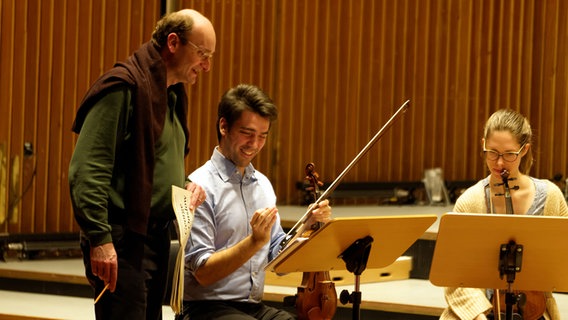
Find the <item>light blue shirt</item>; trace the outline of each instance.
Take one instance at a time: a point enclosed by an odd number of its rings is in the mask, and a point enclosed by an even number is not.
[[[211,285],[203,287],[197,282],[192,274],[214,253],[234,246],[251,233],[250,221],[254,212],[261,208],[276,206],[276,197],[273,188],[266,176],[255,170],[251,163],[247,166],[243,177],[232,162],[226,158],[215,148],[211,159],[202,166],[189,175],[189,179],[204,188],[207,195],[206,201],[196,209],[192,227],[186,250],[185,260],[186,264],[185,277],[184,300],[188,301],[201,300],[228,300],[246,302],[260,302],[264,292],[265,265],[276,256],[280,248],[280,243],[286,236],[280,224],[279,216],[271,231],[271,241],[255,254],[251,259],[230,275]]]

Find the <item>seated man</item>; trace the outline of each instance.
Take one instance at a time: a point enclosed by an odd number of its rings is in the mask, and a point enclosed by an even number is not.
[[[225,92],[219,104],[217,126],[219,145],[214,148],[211,159],[189,176],[190,180],[200,184],[207,194],[207,200],[196,209],[192,230],[187,246],[183,313],[176,319],[295,319],[290,313],[266,305],[261,302],[264,288],[265,265],[278,254],[281,242],[285,237],[276,206],[276,197],[272,186],[266,176],[255,170],[251,162],[264,146],[272,123],[277,117],[277,109],[268,96],[257,87],[249,85],[239,85]],[[324,200],[313,211],[307,224],[330,221],[331,211],[328,201]]]

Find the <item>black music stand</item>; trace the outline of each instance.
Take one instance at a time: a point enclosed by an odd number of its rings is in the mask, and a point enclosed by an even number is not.
[[[409,215],[402,216],[361,217],[351,218],[337,218],[327,223],[315,232],[307,239],[301,239],[290,244],[273,260],[266,266],[265,270],[279,273],[300,272],[316,272],[346,269],[355,274],[355,290],[353,294],[341,292],[342,301],[347,300],[353,304],[353,319],[359,319],[361,296],[359,289],[359,277],[366,267],[373,268],[381,268],[390,265],[406,251],[437,219],[437,215]]]
[[[568,219],[564,217],[518,215],[488,214],[447,213],[441,217],[430,274],[430,281],[437,286],[506,289],[509,296],[513,290],[530,290],[552,292],[568,292],[568,278],[565,273],[568,268],[568,257],[561,252],[568,246]],[[510,300],[507,304],[507,320],[512,318],[512,308],[508,305],[515,302]]]

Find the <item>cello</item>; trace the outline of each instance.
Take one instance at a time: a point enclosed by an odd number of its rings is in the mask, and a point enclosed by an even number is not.
[[[332,319],[336,311],[337,305],[337,293],[333,282],[328,271],[322,271],[318,272],[303,272],[301,285],[297,289],[295,303],[297,314],[299,320],[325,320]],[[319,187],[324,184],[318,180],[319,175],[315,171],[315,166],[312,162],[306,165],[305,172],[306,176],[305,179],[309,185],[306,189],[313,197],[312,201],[316,202],[319,192]],[[323,226],[323,222],[317,222],[304,232],[302,237],[308,237],[314,231]]]
[[[499,320],[507,315],[507,320],[537,320],[542,317],[546,310],[546,298],[543,292],[537,291],[522,291],[502,292],[498,289],[495,289],[492,299],[494,314],[494,318]],[[496,194],[496,196],[504,196],[505,202],[506,214],[514,214],[512,200],[510,190],[518,190],[519,186],[510,187],[508,182],[516,178],[509,178],[509,170],[503,169],[500,174],[503,181],[495,186],[503,186],[503,193]],[[506,309],[506,314],[500,311]]]

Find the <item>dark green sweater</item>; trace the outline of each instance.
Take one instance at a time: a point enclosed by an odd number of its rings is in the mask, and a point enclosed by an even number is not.
[[[155,177],[163,177],[164,173],[156,170],[159,152],[157,147],[163,133],[168,117],[172,117],[171,109],[168,109],[168,91],[176,93],[175,112],[185,139],[182,143],[184,151],[177,161],[183,164],[183,156],[189,152],[189,131],[187,127],[187,97],[184,84],[176,84],[167,88],[166,77],[166,68],[158,48],[149,41],[125,61],[118,63],[94,83],[85,96],[79,108],[73,127],[73,131],[80,134],[78,143],[81,143],[82,135],[92,135],[84,126],[94,107],[111,92],[116,92],[126,88],[130,93],[129,103],[132,107],[126,116],[124,113],[115,125],[116,130],[111,131],[116,135],[115,139],[118,144],[114,148],[119,151],[112,162],[113,170],[110,181],[115,179],[116,171],[120,170],[124,180],[121,197],[126,217],[126,227],[135,233],[146,235],[148,220],[151,214],[152,199],[157,190],[154,181]],[[98,187],[103,191],[107,188],[107,202],[110,197],[109,184],[106,180],[97,184],[107,184],[103,187],[98,185],[78,185],[95,179],[82,177],[87,173],[99,178],[95,167],[86,172],[81,168],[83,164],[75,164],[75,154],[70,167],[69,179],[71,194],[75,215],[80,225],[85,223],[85,208],[91,205],[83,193],[85,188]],[[124,102],[110,102],[99,105],[106,110],[101,114],[119,114],[124,111]],[[99,234],[91,239],[93,243],[99,243],[109,237],[104,230],[99,230]],[[94,226],[95,231],[101,225],[81,226],[85,232],[93,234],[89,229]],[[97,210],[104,210],[103,215],[108,215],[108,211],[115,203],[109,201],[107,207]],[[127,121],[127,129],[118,132],[118,125],[126,126],[125,121]],[[102,144],[98,144],[93,148],[109,148]],[[106,126],[99,121],[95,126]],[[125,164],[114,169],[117,163]],[[103,199],[104,193],[98,195]],[[104,225],[105,220],[99,222]],[[92,162],[99,161],[88,159]]]

